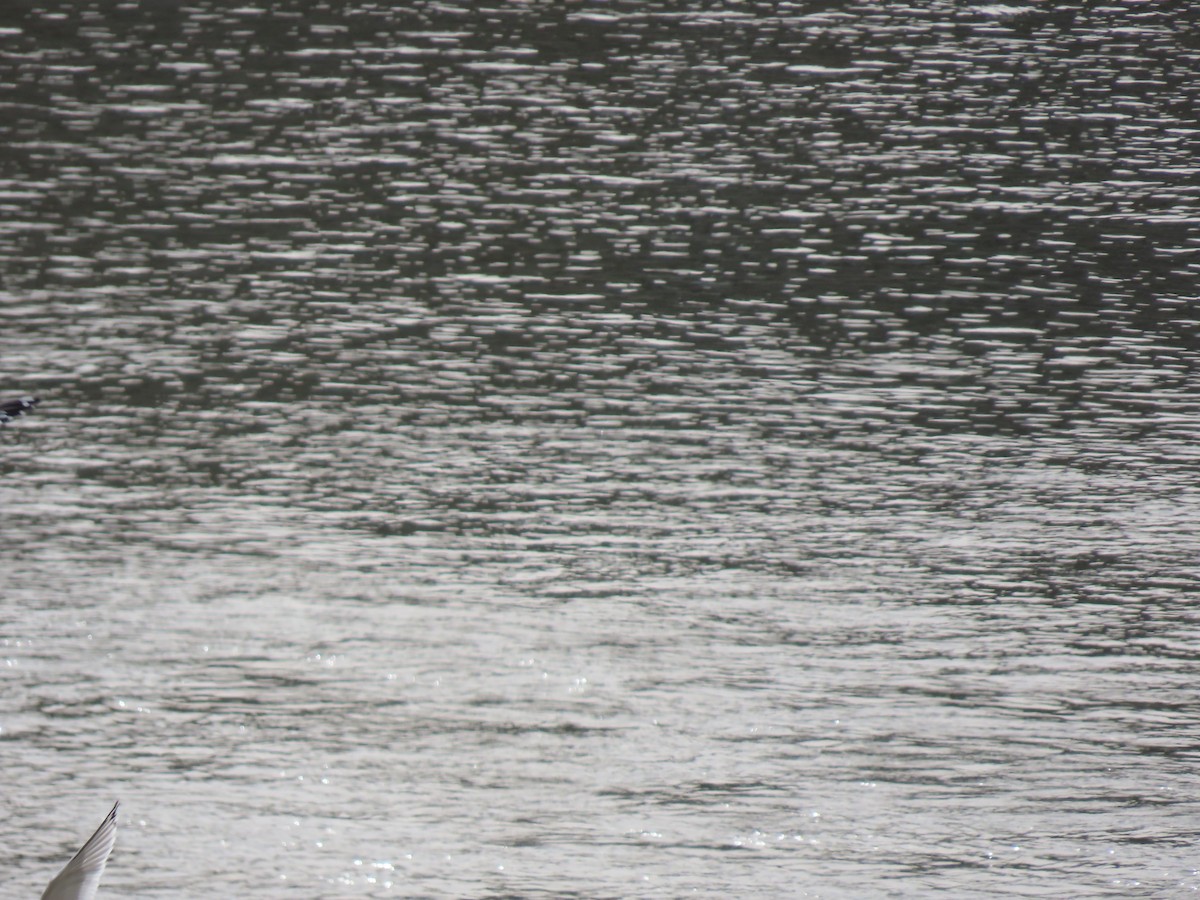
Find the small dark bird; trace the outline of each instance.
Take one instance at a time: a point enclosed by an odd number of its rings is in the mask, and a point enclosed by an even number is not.
[[[32,410],[34,406],[40,402],[39,398],[30,396],[15,399],[0,401],[0,426],[7,425],[16,418]]]

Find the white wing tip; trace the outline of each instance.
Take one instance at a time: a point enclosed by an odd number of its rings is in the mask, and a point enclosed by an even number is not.
[[[120,803],[117,801],[99,827],[46,888],[40,900],[93,900],[109,855],[115,843],[117,816]]]

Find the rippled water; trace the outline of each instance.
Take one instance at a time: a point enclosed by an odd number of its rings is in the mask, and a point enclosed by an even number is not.
[[[112,897],[1173,896],[1196,890],[1200,550],[1197,175],[1200,31],[1186,12],[1134,1],[1052,12],[1041,4],[765,3],[392,4],[21,3],[0,10],[0,393],[41,395],[41,407],[0,434],[0,509],[9,562],[0,613],[4,897],[32,897],[119,796],[125,820],[104,885]]]

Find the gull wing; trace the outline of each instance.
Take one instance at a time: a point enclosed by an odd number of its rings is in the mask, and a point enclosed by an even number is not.
[[[97,830],[50,883],[42,895],[41,900],[92,900],[95,896],[108,857],[115,843],[118,801]]]

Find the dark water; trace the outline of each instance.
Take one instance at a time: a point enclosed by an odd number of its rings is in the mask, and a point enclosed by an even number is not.
[[[119,795],[126,818],[105,884],[124,897],[1175,896],[1194,891],[1200,658],[1198,332],[1200,27],[1184,7],[1127,2],[1060,11],[1033,4],[771,3],[224,4],[12,2],[0,12],[0,390],[43,397],[39,410],[0,435],[0,521],[10,560],[0,610],[0,758],[12,897],[33,896]]]

